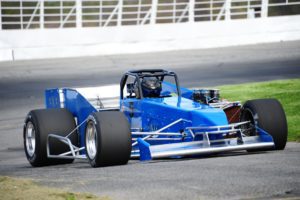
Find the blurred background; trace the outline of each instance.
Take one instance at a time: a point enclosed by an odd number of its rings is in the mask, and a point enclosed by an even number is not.
[[[221,47],[250,44],[296,40],[300,40],[300,0],[0,0],[0,61],[47,58],[105,55],[152,52]]]
[[[78,192],[88,192],[99,195],[106,195],[115,199],[169,199],[264,199],[278,199],[282,197],[294,197],[298,200],[300,195],[299,168],[300,144],[295,142],[300,140],[300,0],[0,0],[0,175],[33,178],[48,186],[65,187]],[[286,113],[289,127],[289,142],[285,151],[265,154],[250,154],[246,157],[232,156],[220,158],[190,160],[186,162],[170,161],[141,165],[133,161],[125,168],[116,167],[91,170],[86,162],[78,162],[72,165],[31,169],[24,155],[22,133],[25,116],[32,109],[44,108],[44,92],[46,88],[71,87],[86,87],[119,84],[122,75],[127,69],[160,68],[171,70],[177,73],[182,86],[190,88],[220,88],[221,98],[243,101],[258,98],[276,98],[282,103]]]

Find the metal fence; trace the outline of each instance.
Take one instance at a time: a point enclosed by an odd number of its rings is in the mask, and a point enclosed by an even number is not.
[[[46,28],[91,27],[121,26],[130,25],[141,25],[165,23],[191,23],[203,21],[216,21],[223,20],[244,19],[292,14],[300,14],[300,0],[0,0],[0,29],[32,29],[37,28],[42,29]]]

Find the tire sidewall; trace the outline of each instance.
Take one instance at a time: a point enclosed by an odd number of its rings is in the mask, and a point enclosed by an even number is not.
[[[44,144],[40,144],[40,134],[38,124],[35,118],[35,117],[31,111],[27,116],[25,120],[24,128],[23,132],[24,146],[25,153],[27,158],[30,163],[31,164],[35,166],[36,161],[40,159],[41,159],[41,155],[40,145],[44,146],[42,145]],[[28,154],[26,144],[26,133],[27,125],[30,121],[31,122],[35,130],[35,139],[36,141],[34,154],[31,156]]]
[[[87,157],[92,167],[101,167],[117,165],[122,165],[127,164],[130,158],[131,150],[131,136],[129,124],[124,114],[118,111],[104,111],[100,112],[95,112],[91,114],[88,118],[85,130],[85,144]],[[88,123],[92,123],[95,127],[96,135],[96,150],[95,157],[91,159],[87,151],[87,127]]]
[[[279,150],[283,150],[286,144],[287,140],[287,135],[288,133],[286,117],[282,106],[278,100],[274,99],[259,99],[255,100],[250,100],[245,103],[242,110],[241,115],[241,121],[243,121],[243,114],[246,112],[250,112],[253,119],[254,125],[262,129],[272,136],[275,146],[271,149]]]

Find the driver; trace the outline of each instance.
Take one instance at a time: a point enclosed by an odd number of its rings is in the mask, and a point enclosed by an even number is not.
[[[159,97],[162,89],[161,82],[157,77],[144,77],[141,84],[143,95],[145,97]]]

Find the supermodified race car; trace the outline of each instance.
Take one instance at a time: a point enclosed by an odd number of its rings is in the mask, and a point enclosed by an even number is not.
[[[87,159],[92,167],[126,164],[130,158],[138,158],[142,161],[160,158],[180,158],[188,156],[196,156],[241,150],[253,151],[272,150],[284,150],[287,139],[287,124],[284,111],[280,103],[274,99],[260,99],[246,101],[242,106],[240,102],[229,102],[220,98],[219,89],[200,89],[192,90],[180,87],[177,75],[173,72],[159,69],[160,70],[138,70],[126,72],[121,79],[119,86],[112,86],[74,89],[66,88],[49,89],[45,91],[45,99],[46,109],[31,110],[25,119],[24,132],[24,147],[27,159],[32,166],[42,166],[55,164],[70,163],[75,159]]]

